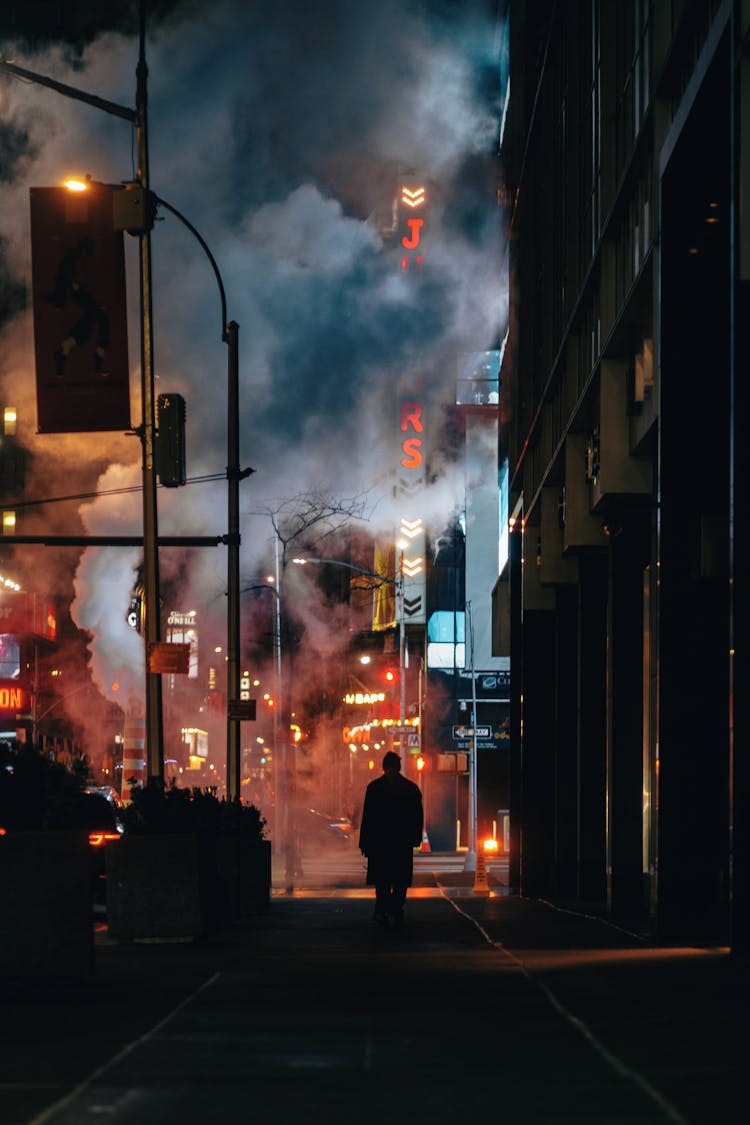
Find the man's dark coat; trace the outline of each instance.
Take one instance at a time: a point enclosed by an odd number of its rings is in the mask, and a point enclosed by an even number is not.
[[[386,883],[411,886],[413,870],[413,849],[421,844],[423,827],[422,795],[419,787],[399,773],[386,773],[369,783],[366,789],[360,830],[359,847],[368,860],[366,885]]]

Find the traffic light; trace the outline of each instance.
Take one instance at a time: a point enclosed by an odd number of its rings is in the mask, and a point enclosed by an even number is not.
[[[390,667],[384,670],[383,674],[385,681],[389,684],[396,682],[398,677],[398,671]]]
[[[420,755],[416,760],[416,768],[419,773],[421,773],[425,767],[426,761],[424,757]]]
[[[157,430],[155,446],[156,466],[160,482],[166,487],[179,487],[186,484],[185,422],[186,410],[184,397],[178,394],[160,394],[157,399]]]

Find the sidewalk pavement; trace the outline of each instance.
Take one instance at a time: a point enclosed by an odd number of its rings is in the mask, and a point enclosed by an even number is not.
[[[510,895],[491,874],[489,894],[477,895],[466,875],[421,872],[409,894],[405,927],[384,929],[372,922],[372,892],[350,877],[347,887],[299,888],[293,896],[275,893],[269,910],[196,944],[118,945],[98,936],[94,979],[83,985],[12,983],[1,1000],[0,1125],[74,1125],[105,1121],[120,1125],[206,1125],[211,1122],[292,1125],[307,1120],[326,1125],[442,1125],[462,1120],[520,1125],[732,1125],[746,1120],[747,1020],[750,966],[717,948],[660,948],[597,917]]]

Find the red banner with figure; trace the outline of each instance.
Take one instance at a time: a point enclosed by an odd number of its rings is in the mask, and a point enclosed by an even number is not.
[[[64,188],[30,188],[32,273],[38,428],[41,433],[89,432],[131,429],[123,235],[113,229],[111,185],[89,183],[84,191],[72,192]]]

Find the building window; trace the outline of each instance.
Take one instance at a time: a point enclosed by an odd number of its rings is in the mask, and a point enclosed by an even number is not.
[[[20,676],[20,646],[15,636],[8,634],[0,635],[0,679],[14,679]]]

